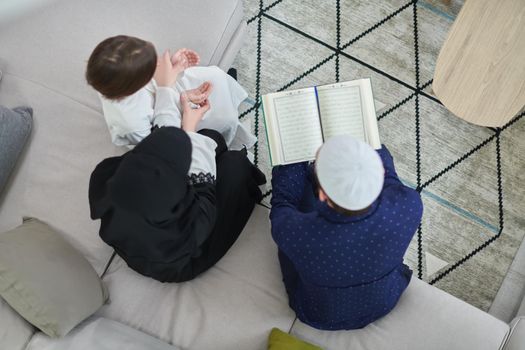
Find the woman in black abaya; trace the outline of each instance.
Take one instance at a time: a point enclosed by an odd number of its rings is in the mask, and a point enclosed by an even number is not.
[[[202,130],[197,134],[194,128],[210,106],[206,104],[196,109],[190,108],[188,102],[183,99],[182,103],[184,107],[182,129],[171,127],[162,127],[153,132],[132,150],[120,157],[108,158],[101,162],[91,175],[89,197],[92,219],[101,219],[100,237],[108,244],[137,272],[163,282],[180,282],[190,280],[211,267],[226,253],[242,231],[255,205],[263,197],[258,186],[266,182],[264,176],[248,159],[245,151],[228,151],[222,135],[212,130]]]

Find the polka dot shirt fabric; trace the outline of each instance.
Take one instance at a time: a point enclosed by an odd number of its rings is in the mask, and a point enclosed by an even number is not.
[[[310,167],[306,162],[290,165],[275,167],[273,171],[272,184],[273,188],[271,213],[272,235],[279,248],[279,258],[290,305],[301,321],[316,328],[331,330],[361,328],[383,316],[393,309],[409,282],[412,273],[403,263],[403,257],[422,217],[423,207],[419,193],[401,183],[395,171],[392,157],[385,146],[378,151],[385,167],[385,183],[380,196],[363,215],[349,217],[337,212],[313,196]],[[310,196],[311,208],[304,210],[304,202]]]

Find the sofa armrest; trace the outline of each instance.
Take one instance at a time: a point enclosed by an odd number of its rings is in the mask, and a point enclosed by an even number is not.
[[[525,295],[524,297],[517,312],[515,316],[516,318],[520,316],[524,316],[525,318]],[[525,273],[525,271],[522,272]]]
[[[521,316],[516,318],[510,323],[511,330],[510,328],[509,334],[501,350],[520,350],[525,349],[525,316]]]

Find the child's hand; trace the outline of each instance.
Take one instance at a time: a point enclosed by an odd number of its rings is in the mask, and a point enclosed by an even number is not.
[[[180,100],[182,107],[183,111],[182,116],[182,129],[188,132],[195,132],[198,124],[202,119],[204,115],[210,108],[210,104],[207,99],[200,103],[198,108],[192,108],[189,100],[185,93],[180,95]]]
[[[170,60],[170,52],[165,50],[165,53],[160,57],[158,61],[156,70],[154,74],[154,78],[157,83],[159,87],[168,87],[173,85],[176,81],[177,77],[180,72],[175,69]]]
[[[171,58],[172,66],[180,72],[182,72],[186,69],[192,66],[198,65],[200,61],[199,55],[194,51],[190,49],[183,48],[178,50]]]
[[[194,103],[195,104],[199,104],[206,100],[207,100],[213,89],[213,85],[209,82],[207,81],[202,84],[197,88],[189,90],[186,91],[186,94],[190,102]]]

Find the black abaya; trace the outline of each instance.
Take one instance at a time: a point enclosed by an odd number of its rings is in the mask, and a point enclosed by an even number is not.
[[[191,185],[187,175],[191,158],[191,143],[187,135],[180,129],[168,127],[156,130],[133,150],[120,157],[109,158],[100,163],[91,176],[89,195],[92,219],[101,219],[100,237],[107,243],[112,246],[131,268],[142,274],[164,282],[180,282],[190,280],[211,267],[226,253],[242,231],[255,205],[262,198],[258,185],[264,183],[264,175],[246,158],[246,151],[228,151],[221,135],[215,131],[205,130],[200,133],[215,140],[217,144],[216,155],[217,179],[215,184],[207,182]]]
[[[218,145],[216,152],[217,175],[216,190],[216,200],[217,216],[215,225],[208,239],[202,247],[203,255],[192,259],[191,265],[193,277],[205,271],[219,261],[234,243],[242,231],[248,220],[256,203],[262,199],[262,194],[258,186],[265,183],[265,178],[261,171],[250,163],[246,155],[246,150],[236,151],[228,151],[222,135],[214,130],[201,130],[200,133],[213,139]]]

